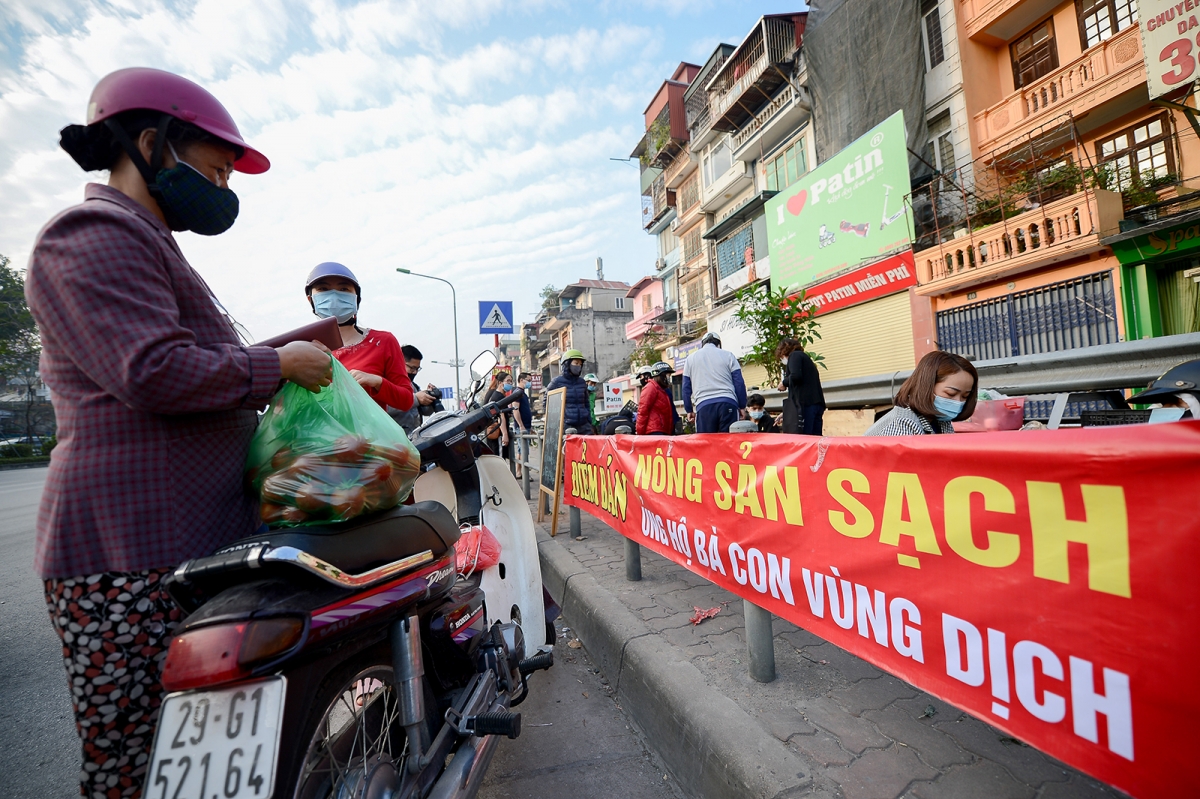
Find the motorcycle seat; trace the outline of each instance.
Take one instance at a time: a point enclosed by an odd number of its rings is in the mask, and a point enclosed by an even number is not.
[[[359,574],[430,549],[435,559],[443,556],[459,538],[458,525],[454,517],[440,502],[426,501],[397,507],[384,512],[366,515],[347,522],[272,530],[234,542],[215,552],[215,556],[264,544],[273,548],[293,547],[316,557],[349,574]]]

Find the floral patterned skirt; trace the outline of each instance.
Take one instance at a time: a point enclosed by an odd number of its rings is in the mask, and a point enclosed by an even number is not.
[[[46,603],[54,626],[63,643],[63,658],[74,705],[77,729],[82,742],[81,795],[93,799],[135,799],[141,795],[162,697],[160,673],[170,639],[181,621],[181,612],[161,584],[171,568],[141,572],[109,572],[81,577],[45,580]]]

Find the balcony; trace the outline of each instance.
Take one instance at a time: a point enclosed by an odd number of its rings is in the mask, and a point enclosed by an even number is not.
[[[809,115],[809,110],[801,104],[802,97],[795,87],[789,84],[769,103],[752,117],[741,130],[732,135],[730,142],[734,160],[749,162],[756,160],[762,152],[773,148],[800,127]]]
[[[675,191],[666,189],[665,177],[661,173],[651,184],[649,195],[652,201],[651,211],[649,215],[644,215],[645,219],[644,229],[650,229],[659,223],[675,203]]]
[[[963,0],[957,12],[964,21],[967,37],[994,45],[1003,44],[1051,12],[1059,3],[1055,0]]]
[[[796,25],[792,17],[764,17],[719,69],[715,70],[713,76],[705,87],[707,94],[707,121],[697,115],[693,128],[699,135],[703,133],[702,121],[709,129],[732,132],[739,129],[756,115],[749,109],[757,109],[770,102],[792,73],[798,52]]]
[[[955,238],[915,254],[918,280],[917,294],[938,295],[1045,266],[1099,249],[1101,237],[1118,230],[1122,214],[1122,200],[1118,193],[1099,190],[1085,190],[976,230],[962,229]]]
[[[690,155],[687,149],[682,149],[665,168],[664,173],[666,186],[671,189],[677,189],[686,178],[694,169],[697,163]]]
[[[996,150],[1002,143],[1027,134],[1051,119],[1068,113],[1077,118],[1103,103],[1109,102],[1127,91],[1142,88],[1146,80],[1139,26],[1131,26],[1108,40],[1089,49],[1079,58],[1033,84],[1016,91],[999,103],[975,115],[976,135],[980,152]]]
[[[649,312],[626,324],[625,329],[627,340],[636,340],[644,335],[651,330],[661,327],[656,323],[656,319],[664,313],[664,309],[661,305],[655,307]]]

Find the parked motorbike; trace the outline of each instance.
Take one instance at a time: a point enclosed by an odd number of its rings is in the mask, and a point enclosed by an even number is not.
[[[414,489],[415,503],[340,524],[273,530],[180,565],[167,582],[172,595],[188,615],[169,648],[162,675],[165,696],[145,785],[145,796],[157,799],[346,799],[475,796],[500,736],[518,737],[521,714],[512,710],[527,697],[529,674],[551,667],[555,609],[542,588],[533,521],[519,487],[500,458],[476,454],[479,437],[513,397],[465,412],[436,414],[412,439],[422,458],[422,473]],[[457,574],[454,547],[462,528],[485,524],[501,543],[501,562],[466,579]],[[471,366],[479,376],[491,371],[486,356]]]

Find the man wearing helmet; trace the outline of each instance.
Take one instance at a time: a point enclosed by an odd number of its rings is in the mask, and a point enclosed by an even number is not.
[[[674,368],[665,362],[658,362],[649,368],[650,379],[642,390],[639,400],[636,427],[636,433],[640,435],[671,435],[674,431],[675,412],[669,385],[669,375],[674,372]]]
[[[336,317],[344,346],[332,353],[376,402],[386,410],[389,406],[407,413],[414,405],[415,384],[407,370],[405,356],[394,335],[385,331],[361,328],[358,324],[358,314],[362,296],[360,283],[349,268],[337,262],[324,262],[313,268],[307,277],[305,291],[314,314],[321,318]]]
[[[1147,390],[1135,396],[1132,400],[1140,404],[1148,402],[1161,403],[1165,406],[1185,407],[1189,410],[1184,413],[1183,418],[1200,419],[1200,358],[1179,364],[1169,370],[1156,380],[1152,382]]]
[[[701,349],[689,355],[684,365],[683,386],[683,404],[690,420],[695,420],[696,433],[728,432],[731,424],[739,419],[741,410],[745,410],[747,397],[740,366],[736,357],[722,349],[719,335],[710,331],[701,340]]]
[[[573,428],[580,434],[590,435],[595,431],[592,422],[592,410],[589,406],[589,395],[583,375],[584,357],[579,349],[570,349],[564,352],[560,361],[561,373],[552,380],[547,391],[553,391],[560,388],[566,388],[564,407],[564,428]]]
[[[588,393],[589,412],[592,426],[594,431],[600,431],[600,426],[595,411],[597,395],[600,387],[598,377],[593,373],[588,373],[583,377]]]
[[[27,301],[42,335],[41,375],[53,393],[59,440],[47,477],[38,518],[35,568],[43,579],[52,621],[61,639],[84,751],[80,790],[85,796],[130,797],[141,792],[161,699],[159,669],[182,614],[161,585],[175,565],[254,532],[260,525],[258,501],[244,491],[242,469],[258,417],[284,378],[315,392],[331,381],[329,350],[310,342],[294,342],[278,349],[248,346],[203,279],[186,261],[172,231],[217,235],[232,226],[240,206],[228,184],[233,171],[255,174],[267,171],[269,160],[244,142],[231,116],[209,92],[185,79],[156,69],[124,69],[104,77],[92,91],[85,124],[63,128],[60,144],[84,171],[108,170],[108,184],[88,184],[84,202],[59,214],[41,230],[30,259],[26,283]],[[101,713],[91,696],[123,697]],[[93,667],[100,650],[112,674]]]

